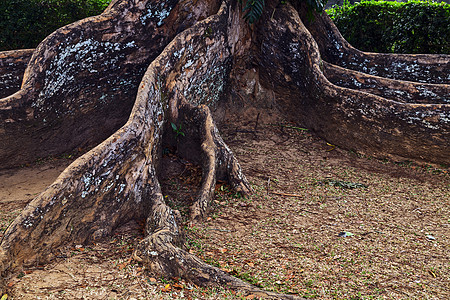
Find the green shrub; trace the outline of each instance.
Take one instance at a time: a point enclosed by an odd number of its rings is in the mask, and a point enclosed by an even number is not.
[[[60,27],[90,16],[100,14],[107,6],[111,0],[0,0],[0,51],[15,49],[34,48],[48,35]]]
[[[355,47],[364,51],[390,53],[437,53],[450,54],[450,4],[419,1],[412,1],[403,3],[382,1],[364,1],[353,5],[346,3],[342,7],[335,6],[327,11],[346,40]]]

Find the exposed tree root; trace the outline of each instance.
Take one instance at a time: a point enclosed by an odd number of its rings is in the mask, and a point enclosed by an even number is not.
[[[450,78],[448,71],[450,67],[449,55],[433,54],[395,54],[369,53],[360,51],[352,47],[342,36],[337,28],[326,14],[320,16],[315,13],[315,17],[310,22],[306,15],[306,7],[297,7],[302,20],[318,45],[322,59],[330,63],[346,68],[376,76],[400,80],[437,84],[450,84]]]
[[[296,122],[301,122],[332,143],[379,156],[393,156],[450,164],[448,85],[442,83],[442,74],[449,62],[448,56],[393,56],[362,53],[345,44],[327,17],[316,15],[316,23],[303,24],[298,12],[305,13],[304,9],[271,2],[250,40],[247,26],[239,15],[241,9],[232,1],[224,1],[218,10],[218,0],[164,2],[115,0],[104,14],[68,26],[51,35],[34,53],[24,77],[24,84],[20,91],[0,101],[0,118],[7,121],[0,130],[0,138],[5,137],[0,152],[0,160],[10,167],[22,159],[33,160],[44,153],[53,154],[80,146],[92,145],[108,136],[104,141],[70,165],[51,186],[29,204],[6,232],[0,244],[0,274],[5,278],[23,265],[46,262],[57,254],[60,247],[73,243],[82,244],[107,237],[119,226],[131,220],[146,220],[146,236],[135,249],[134,258],[142,262],[157,274],[182,277],[202,285],[224,285],[268,298],[296,299],[296,297],[265,292],[205,263],[182,249],[183,237],[179,212],[170,208],[165,202],[158,179],[161,161],[163,139],[169,140],[181,155],[202,165],[202,183],[190,212],[192,222],[199,222],[206,214],[218,179],[227,181],[237,191],[247,195],[252,191],[235,157],[220,136],[210,109],[220,106],[230,90],[239,93],[239,87],[230,86],[230,75],[238,60],[250,61],[259,76],[252,85],[260,87],[254,97],[270,94],[274,107]],[[432,85],[380,78],[395,60],[398,66],[407,62],[415,64],[414,71],[398,77],[413,76],[419,81],[436,65]],[[85,68],[73,63],[75,58],[96,63]],[[421,87],[437,95],[424,100],[420,96]],[[389,97],[390,93],[409,93],[406,98]],[[341,67],[352,68],[360,63],[362,70],[352,71]],[[50,150],[56,143],[67,143],[55,150]],[[105,68],[103,64],[112,60],[117,62]],[[345,77],[351,82],[338,82]],[[368,87],[375,80],[376,88]],[[98,86],[99,92],[91,93]]]
[[[216,176],[221,180],[227,181],[235,191],[236,191],[248,196],[251,192],[251,188],[246,180],[243,180],[244,176],[236,159],[219,134],[214,122],[209,108],[205,105],[195,106],[185,102],[178,111],[178,123],[183,124],[187,131],[185,135],[190,137],[188,143],[179,142],[178,147],[183,150],[183,155],[192,160],[196,160],[200,157],[203,164],[203,177],[201,190],[196,200],[191,207],[191,220],[201,220],[206,214],[209,203],[213,196],[216,182]],[[197,142],[201,147],[201,153],[197,153],[194,147],[189,146],[192,140],[196,140],[195,135],[199,137]]]
[[[335,46],[344,56],[357,50],[342,47],[343,41],[338,40],[333,30],[327,28],[334,27],[327,17],[316,16],[315,21],[309,24],[309,31],[293,8],[278,6],[274,14],[272,22],[257,34],[261,48],[260,71],[264,86],[275,90],[286,114],[291,116],[292,120],[300,119],[305,127],[312,129],[333,144],[356,150],[374,156],[432,162],[442,164],[450,164],[450,146],[448,142],[450,134],[450,106],[446,101],[448,88],[447,84],[434,85],[418,84],[392,80],[380,80],[379,85],[384,94],[410,90],[420,87],[432,89],[423,91],[424,97],[432,99],[409,103],[406,96],[402,104],[394,96],[394,100],[354,89],[338,87],[325,78],[331,69],[330,65],[323,62],[320,56],[334,58],[325,52]],[[445,55],[421,55],[424,61],[419,65],[426,66],[416,73],[424,77],[434,61],[442,61],[435,65],[444,66],[449,65],[450,57]],[[375,60],[385,57],[386,61],[404,63],[415,59],[415,55],[380,55],[357,52],[366,58],[371,57]],[[345,73],[347,78],[354,79],[359,76],[372,79],[377,78],[340,69],[341,75]],[[433,73],[439,78],[446,74],[444,67]],[[440,95],[429,97],[424,96],[439,91]],[[293,105],[291,99],[297,99],[297,105]],[[331,41],[339,42],[338,46]],[[369,65],[374,62],[367,60]],[[330,79],[336,81],[332,75]]]
[[[0,99],[10,95],[20,90],[21,85],[26,67],[35,49],[28,49],[26,50],[14,50],[10,51],[0,52]]]
[[[395,80],[371,75],[343,68],[323,61],[324,69],[324,74],[329,81],[339,86],[362,91],[396,101],[406,103],[431,104],[450,104],[450,85],[444,84],[430,84],[406,81]]]
[[[8,74],[0,75],[0,79],[7,77],[17,77],[29,60],[23,79],[22,87],[19,91],[0,100],[0,168],[6,168],[34,162],[38,158],[69,153],[79,148],[89,149],[103,141],[121,127],[128,119],[135,100],[138,87],[148,66],[177,34],[201,20],[217,12],[220,2],[205,0],[172,0],[162,1],[144,0],[134,1],[114,0],[105,12],[100,15],[84,19],[59,29],[46,38],[37,48],[30,59],[28,50],[24,53],[17,51],[4,53],[9,59],[0,57],[0,66],[21,54],[24,58],[19,62],[15,59],[15,70],[1,69]],[[11,91],[17,89],[17,79],[10,83],[2,82]]]

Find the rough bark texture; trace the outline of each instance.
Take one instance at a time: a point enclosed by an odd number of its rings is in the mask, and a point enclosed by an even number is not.
[[[218,5],[200,1],[183,1],[173,0],[160,2],[150,1],[121,1],[115,0],[102,15],[85,19],[64,27],[51,34],[34,52],[25,72],[21,91],[0,100],[0,155],[2,168],[10,167],[34,161],[37,157],[45,157],[73,151],[78,148],[90,148],[105,139],[124,124],[128,118],[134,104],[137,88],[150,62],[154,60],[175,35],[218,10]]]
[[[153,272],[167,276],[181,276],[198,284],[223,284],[268,297],[291,299],[295,297],[261,291],[205,263],[182,249],[183,238],[179,213],[166,205],[158,179],[163,143],[176,145],[178,154],[202,165],[203,174],[200,191],[191,209],[191,219],[198,222],[205,215],[217,179],[226,180],[237,192],[250,193],[251,189],[231,151],[220,137],[210,109],[230,105],[229,95],[239,94],[239,86],[233,83],[252,69],[251,91],[260,104],[283,113],[297,123],[301,122],[332,143],[378,156],[392,156],[450,164],[449,134],[450,122],[448,98],[448,56],[416,56],[361,53],[345,43],[327,16],[315,15],[315,21],[305,26],[302,22],[305,9],[270,2],[263,17],[253,31],[243,22],[238,4],[233,1],[177,1],[115,0],[101,16],[86,19],[63,28],[51,35],[35,50],[26,70],[21,90],[1,100],[0,161],[2,167],[10,167],[44,156],[60,154],[78,147],[89,147],[103,141],[69,166],[52,185],[31,202],[5,233],[0,246],[0,272],[3,278],[23,265],[51,260],[62,246],[74,243],[86,243],[109,236],[117,227],[131,220],[146,220],[146,236],[135,249],[134,258],[149,267]],[[185,137],[175,138],[170,123],[181,126]],[[413,63],[413,68],[403,68],[404,74],[391,75],[402,63]],[[418,82],[430,77],[431,84],[402,81],[398,79],[413,78]],[[18,59],[14,53],[6,53],[1,60]]]
[[[26,67],[33,53],[33,48],[28,50],[17,50],[2,52],[0,52],[0,98],[3,98],[12,94],[20,90],[23,77]]]
[[[327,16],[316,15],[308,29],[293,10],[289,13],[285,12],[290,8],[277,7],[273,16],[273,20],[257,34],[261,46],[260,63],[261,76],[266,87],[275,91],[286,102],[280,105],[285,108],[285,113],[291,115],[293,120],[300,119],[307,127],[312,129],[331,143],[379,157],[390,157],[425,161],[444,164],[450,164],[450,131],[450,116],[448,100],[449,84],[422,84],[406,81],[381,79],[371,74],[383,75],[381,70],[390,70],[394,77],[403,78],[396,66],[409,62],[414,63],[415,72],[410,68],[403,68],[405,73],[418,78],[429,78],[432,82],[448,77],[450,58],[445,55],[402,55],[363,53],[349,46],[342,38]],[[341,75],[330,74],[338,69],[328,63],[348,66],[354,60],[358,61],[359,73],[339,67]],[[361,75],[368,82],[376,83],[377,92],[369,94],[363,87]],[[388,97],[388,95],[405,94],[401,103],[396,96]],[[300,14],[306,15],[305,8],[299,7]],[[414,94],[422,100],[410,101]],[[289,99],[298,99],[294,103]],[[366,68],[373,66],[371,70]]]

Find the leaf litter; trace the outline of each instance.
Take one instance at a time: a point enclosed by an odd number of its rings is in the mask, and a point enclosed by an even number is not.
[[[328,151],[331,147],[308,131],[282,126],[260,125],[257,133],[247,134],[242,124],[235,122],[232,127],[223,128],[224,139],[234,151],[255,191],[254,195],[247,198],[235,193],[224,183],[219,181],[209,217],[202,223],[187,225],[186,249],[211,264],[237,277],[268,290],[317,299],[449,299],[450,265],[449,261],[450,221],[450,180],[447,169],[374,159],[338,148]],[[93,245],[74,245],[64,250],[52,264],[32,266],[10,279],[8,299],[255,299],[255,295],[245,295],[223,288],[201,288],[177,278],[159,278],[150,273],[140,264],[131,260],[131,254],[135,244],[142,238],[142,224],[126,224],[112,239]],[[169,169],[161,178],[167,201],[187,219],[189,205],[201,180],[201,170],[194,164],[184,161],[169,153],[164,159]],[[27,196],[14,204],[6,200],[11,191],[3,188],[0,213],[2,233],[14,217],[32,197]],[[49,173],[49,177],[36,192],[43,190],[54,175]],[[341,233],[349,238],[342,238]]]

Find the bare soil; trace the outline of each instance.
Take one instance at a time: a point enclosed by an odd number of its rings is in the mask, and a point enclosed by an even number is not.
[[[261,121],[260,124],[240,124],[236,122],[222,128],[224,139],[238,158],[254,190],[254,194],[246,199],[235,193],[224,183],[218,182],[210,215],[204,223],[193,224],[186,222],[186,248],[206,261],[240,278],[266,289],[310,298],[327,299],[450,299],[450,175],[445,167],[423,166],[408,162],[398,163],[366,157],[334,146],[291,124],[275,124]],[[139,264],[131,260],[132,249],[142,236],[142,224],[129,223],[116,230],[113,238],[94,245],[71,245],[52,264],[28,266],[9,280],[11,299],[254,299],[253,295],[243,295],[223,288],[209,289],[196,287],[178,278],[155,278]],[[46,188],[71,161],[70,159],[55,159],[22,168],[0,172],[0,237],[13,219],[32,198]],[[173,150],[167,149],[160,178],[168,202],[187,216],[189,204],[200,181],[201,172],[198,167],[176,156]]]

